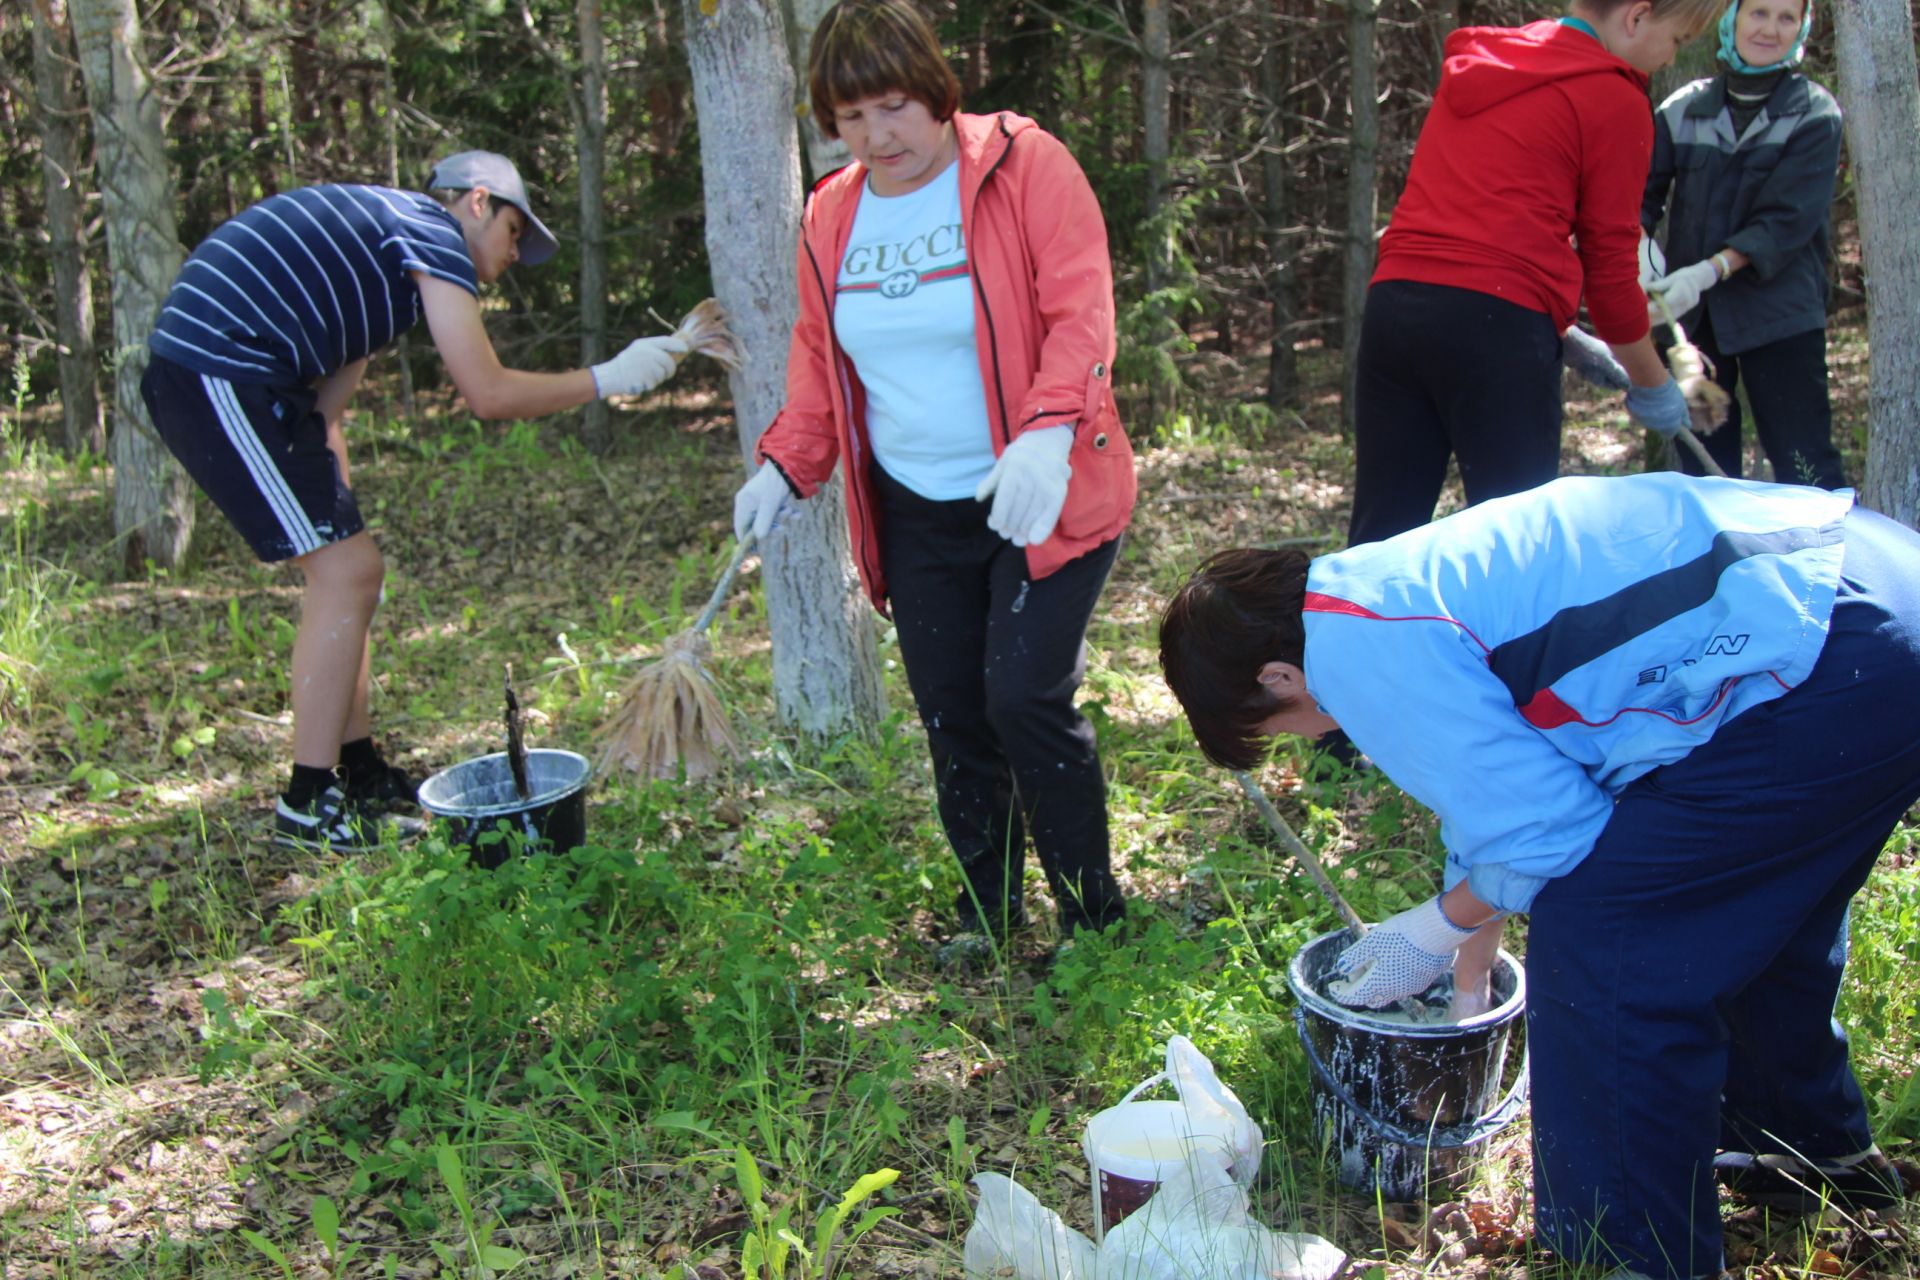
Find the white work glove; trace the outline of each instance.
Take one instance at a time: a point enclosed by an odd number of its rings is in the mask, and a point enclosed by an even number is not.
[[[1029,430],[1010,442],[976,492],[976,501],[994,500],[987,522],[990,529],[1021,547],[1043,542],[1051,535],[1065,501],[1071,470],[1068,458],[1074,439],[1074,428],[1063,425]]]
[[[1576,326],[1570,326],[1563,335],[1562,357],[1566,367],[1590,384],[1610,390],[1627,390],[1631,385],[1630,377],[1614,356],[1608,344]]]
[[[590,367],[600,397],[642,395],[668,379],[677,369],[676,356],[684,356],[691,350],[686,342],[672,334],[636,339],[611,360]]]
[[[1642,231],[1639,243],[1639,283],[1644,291],[1650,288],[1654,282],[1667,274],[1665,255],[1658,243]]]
[[[1703,294],[1720,281],[1718,269],[1709,258],[1679,269],[1653,282],[1648,288],[1649,294],[1661,298],[1674,319],[1678,319],[1689,313],[1698,305]],[[1650,318],[1666,319],[1650,296]]]
[[[1335,959],[1333,969],[1348,980],[1330,984],[1327,991],[1346,1005],[1380,1008],[1420,994],[1451,969],[1456,951],[1478,931],[1474,928],[1460,928],[1447,919],[1436,897],[1380,923]]]
[[[1675,380],[1670,376],[1665,383],[1655,387],[1629,386],[1625,398],[1625,408],[1635,421],[1669,439],[1676,437],[1681,429],[1690,426],[1690,411],[1684,394]]]
[[[764,541],[776,526],[782,513],[793,496],[784,476],[773,463],[763,463],[757,472],[737,491],[734,501],[734,531],[736,540],[744,541],[750,533],[757,540]]]

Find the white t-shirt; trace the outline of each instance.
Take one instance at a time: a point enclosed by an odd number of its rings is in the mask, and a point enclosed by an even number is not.
[[[875,457],[892,476],[923,497],[939,501],[970,498],[995,462],[975,335],[973,290],[961,219],[957,162],[922,188],[904,195],[883,198],[863,188],[836,287],[833,327],[867,392],[867,426]]]

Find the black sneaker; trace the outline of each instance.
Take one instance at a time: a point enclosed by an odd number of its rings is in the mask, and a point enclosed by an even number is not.
[[[1904,1190],[1901,1174],[1885,1155],[1877,1151],[1850,1165],[1824,1168],[1790,1156],[1723,1152],[1714,1159],[1715,1178],[1737,1198],[1758,1204],[1799,1212],[1813,1212],[1831,1204],[1851,1209],[1891,1210],[1902,1205]]]
[[[403,768],[383,761],[372,770],[340,770],[343,778],[342,790],[347,803],[367,813],[379,814],[398,809],[405,810],[417,809],[420,780]]]
[[[350,802],[338,787],[328,787],[304,807],[291,806],[283,796],[276,805],[273,840],[277,845],[306,851],[360,853],[381,847],[388,839],[403,843],[423,833],[426,825],[418,819],[373,815]]]

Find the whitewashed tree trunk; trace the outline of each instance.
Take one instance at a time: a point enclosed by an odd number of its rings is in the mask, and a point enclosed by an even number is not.
[[[1375,40],[1378,17],[1378,0],[1347,0],[1347,20],[1350,73],[1350,118],[1348,196],[1342,321],[1343,409],[1348,431],[1353,427],[1358,348],[1367,288],[1375,263],[1375,220],[1377,201],[1377,159],[1379,127]]]
[[[790,34],[790,50],[795,82],[795,110],[804,144],[810,181],[814,182],[849,163],[852,157],[843,140],[826,138],[813,119],[806,76],[809,49],[814,31],[834,0],[788,0],[787,21]]]
[[[156,436],[138,388],[149,358],[146,345],[165,295],[184,260],[177,233],[171,180],[163,145],[159,105],[140,59],[140,28],[133,0],[70,0],[70,14],[94,127],[96,179],[102,194],[109,253],[114,339],[115,411],[110,445],[114,479],[114,521],[128,573],[140,573],[146,561],[176,569],[184,559],[194,526],[191,487],[187,477]]]
[[[708,253],[716,293],[750,356],[744,369],[730,378],[743,458],[750,466],[753,446],[784,401],[786,352],[798,309],[794,262],[801,208],[799,161],[793,109],[794,85],[778,0],[710,0],[713,14],[703,14],[701,0],[682,0],[701,141]],[[841,484],[836,481],[800,505],[761,550],[772,640],[776,713],[780,723],[813,737],[869,730],[885,715],[885,696],[871,615],[850,560]]]
[[[1920,527],[1920,238],[1913,232],[1912,213],[1920,204],[1920,75],[1917,71],[1913,23],[1905,0],[1839,0],[1835,7],[1839,92],[1846,119],[1846,137],[1859,198],[1859,220],[1867,298],[1870,359],[1868,454],[1862,488],[1865,504],[1912,527]]]
[[[580,109],[577,124],[577,154],[579,170],[581,363],[589,366],[605,360],[609,353],[607,310],[608,273],[604,194],[604,166],[606,127],[606,64],[601,0],[577,0],[577,17],[580,67]],[[582,434],[591,450],[603,454],[612,444],[611,416],[604,401],[595,399],[583,408]]]
[[[93,336],[94,312],[78,181],[80,161],[76,134],[82,103],[73,79],[72,42],[65,0],[32,0],[34,73],[42,147],[42,167],[55,287],[56,332],[60,346],[58,366],[65,446],[70,455],[84,449],[103,454],[106,436],[98,385],[98,357]]]

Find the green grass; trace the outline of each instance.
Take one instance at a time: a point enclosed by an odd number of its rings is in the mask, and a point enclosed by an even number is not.
[[[1189,419],[1142,460],[1142,506],[1095,625],[1084,699],[1107,761],[1116,858],[1142,908],[1125,932],[1089,940],[1049,967],[1047,928],[1014,942],[991,973],[949,974],[932,963],[939,909],[959,883],[934,817],[924,747],[899,670],[888,672],[894,714],[871,738],[802,744],[773,726],[764,603],[749,574],[715,627],[714,674],[748,747],[736,772],[711,788],[616,779],[593,793],[588,847],[477,872],[440,838],[351,860],[309,861],[268,847],[259,823],[286,762],[285,661],[298,598],[288,575],[258,567],[209,511],[197,566],[130,585],[106,580],[102,479],[24,448],[8,456],[0,575],[0,980],[0,1099],[15,1120],[0,1140],[0,1270],[61,1276],[681,1275],[689,1265],[791,1276],[957,1275],[973,1172],[1008,1171],[1082,1228],[1090,1216],[1080,1136],[1086,1118],[1159,1069],[1167,1035],[1190,1035],[1249,1106],[1270,1140],[1254,1209],[1263,1222],[1324,1233],[1391,1275],[1468,1273],[1418,1243],[1428,1207],[1384,1207],[1335,1187],[1320,1156],[1283,968],[1294,950],[1336,922],[1305,876],[1276,851],[1228,777],[1201,761],[1153,666],[1151,611],[1205,548],[1337,535],[1342,442],[1328,427],[1225,414]],[[420,768],[498,748],[501,674],[511,662],[538,744],[584,749],[637,662],[684,622],[720,569],[738,454],[724,426],[641,423],[616,457],[596,461],[568,443],[564,426],[356,424],[356,480],[391,570],[376,629],[375,723]],[[1842,1007],[1882,1145],[1911,1152],[1920,1136],[1920,865],[1904,831],[1855,910],[1853,974]],[[1388,914],[1432,889],[1440,850],[1431,819],[1386,784],[1310,777],[1281,755],[1262,776],[1364,915]],[[1898,1275],[1913,1255],[1839,1225],[1769,1235],[1742,1227],[1754,1267],[1801,1267],[1817,1248],[1843,1252],[1862,1275]],[[1525,1128],[1513,1130],[1465,1195],[1488,1212],[1525,1216]]]

